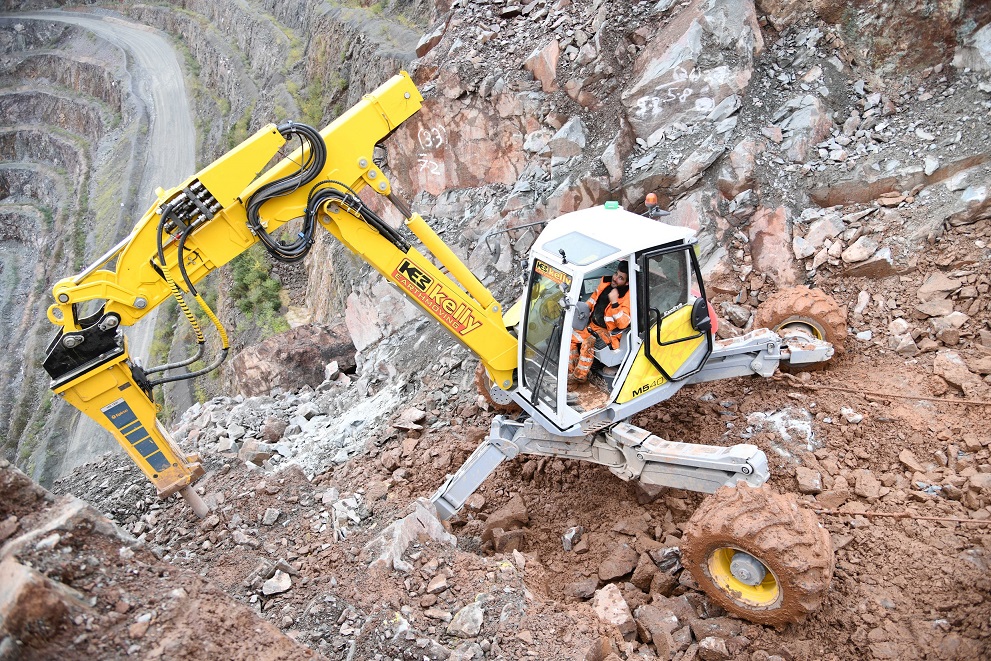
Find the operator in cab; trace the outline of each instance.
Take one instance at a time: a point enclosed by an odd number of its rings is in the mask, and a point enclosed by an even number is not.
[[[597,345],[601,347],[619,348],[622,332],[631,325],[629,286],[629,270],[627,261],[620,261],[613,276],[605,276],[596,290],[586,302],[590,310],[589,324],[585,330],[573,330],[570,349],[569,372],[575,381],[582,382],[586,381],[594,359],[594,351]]]

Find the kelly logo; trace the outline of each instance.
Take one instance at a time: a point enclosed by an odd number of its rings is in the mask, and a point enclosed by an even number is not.
[[[570,287],[572,279],[571,276],[539,260],[537,260],[535,264],[535,269],[538,273],[558,283],[562,283],[569,287]]]
[[[397,273],[405,277],[407,280],[421,291],[426,292],[429,286],[433,281],[431,277],[415,266],[408,260],[404,260],[397,269]]]
[[[408,260],[404,260],[392,273],[395,282],[406,291],[422,307],[430,312],[443,324],[454,332],[463,336],[481,327],[482,323],[475,315],[475,311],[460,291],[456,292],[441,282],[434,282],[433,278]]]

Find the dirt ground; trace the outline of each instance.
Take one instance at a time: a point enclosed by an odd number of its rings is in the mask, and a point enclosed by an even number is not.
[[[388,524],[406,515],[416,498],[430,495],[484,437],[492,414],[480,409],[475,395],[465,391],[439,408],[424,395],[453,383],[443,375],[425,374],[418,399],[409,403],[451,426],[413,432],[391,427],[366,443],[367,453],[310,480],[296,466],[269,473],[221,452],[203,456],[208,473],[198,484],[215,514],[200,522],[179,499],[158,503],[146,481],[118,454],[84,467],[56,487],[89,500],[147,545],[134,552],[147,568],[110,562],[117,550],[88,547],[77,557],[31,555],[31,563],[97,600],[90,631],[53,637],[44,655],[157,658],[189,643],[197,630],[214,645],[245,634],[241,613],[250,609],[303,645],[271,658],[293,658],[300,648],[328,658],[553,658],[654,658],[659,648],[641,635],[627,641],[615,627],[599,620],[587,598],[602,582],[602,567],[627,546],[638,554],[678,546],[683,526],[703,497],[668,489],[654,495],[597,467],[575,461],[520,457],[501,466],[451,524],[457,547],[433,540],[414,541],[404,555],[413,571],[369,570],[365,544]],[[991,531],[987,525],[863,516],[863,512],[885,512],[985,522],[991,519],[988,490],[973,487],[989,469],[988,405],[964,404],[961,390],[933,373],[934,352],[907,358],[888,349],[886,329],[893,316],[888,301],[899,301],[909,317],[916,291],[933,272],[970,272],[987,281],[986,222],[948,232],[938,251],[920,258],[917,270],[884,280],[838,279],[820,284],[848,308],[854,331],[873,330],[873,340],[848,338],[847,352],[823,371],[773,379],[745,378],[692,386],[633,421],[666,439],[723,445],[750,441],[768,453],[775,489],[798,493],[801,468],[821,474],[821,493],[800,496],[813,508],[839,512],[819,515],[836,549],[836,569],[825,603],[804,622],[779,630],[727,618],[682,571],[660,594],[635,586],[636,576],[613,579],[632,611],[649,602],[680,614],[671,658],[808,659],[979,659],[991,654],[991,581],[988,577]],[[484,539],[485,519],[518,494],[528,516],[519,550],[496,554]],[[471,604],[483,606],[478,635],[450,634],[449,619]],[[966,333],[954,349],[972,366],[990,353],[978,333]],[[203,603],[196,618],[170,610],[166,603],[179,587]],[[580,525],[586,552],[565,551],[561,535]],[[94,582],[91,572],[69,570],[91,561],[109,571],[114,583]],[[240,610],[210,609],[214,591],[231,595]],[[266,579],[288,575],[290,589],[266,595]],[[987,399],[984,383],[975,375],[967,400]],[[878,297],[860,315],[853,312],[861,290]],[[980,309],[967,328],[985,329],[988,314]],[[699,644],[712,634],[726,644],[715,652]],[[191,654],[196,658],[218,658],[206,642]],[[135,613],[150,613],[149,627],[135,629]],[[335,542],[334,518],[348,535]]]

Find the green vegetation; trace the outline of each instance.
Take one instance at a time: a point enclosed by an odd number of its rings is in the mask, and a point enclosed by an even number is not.
[[[50,208],[46,207],[39,207],[39,210],[42,215],[44,222],[45,229],[50,232],[54,229],[54,216],[53,212]]]
[[[51,390],[45,388],[41,394],[41,402],[30,417],[30,424],[26,430],[20,444],[17,454],[17,465],[28,475],[34,473],[37,458],[35,455],[41,442],[41,436],[52,410],[52,401],[54,397]],[[40,370],[40,365],[34,368]]]
[[[150,364],[155,365],[167,362],[177,327],[178,323],[183,323],[177,316],[178,310],[178,305],[174,298],[170,298],[162,303],[159,313],[159,323],[155,330],[149,357]]]
[[[42,394],[42,400],[35,414],[33,415],[24,440],[19,453],[19,462],[24,462],[33,454],[38,445],[42,431],[51,411],[53,403],[53,395],[52,391],[46,388]]]
[[[244,111],[241,116],[233,125],[228,134],[228,148],[233,148],[245,140],[250,136],[250,125],[255,106],[252,102]]]
[[[273,16],[269,14],[263,14],[266,19],[273,25],[280,29],[288,41],[289,48],[285,64],[284,71],[290,70],[299,62],[303,59],[304,42],[296,34],[292,29],[282,24]]]
[[[307,92],[304,98],[298,100],[302,115],[302,121],[316,127],[320,127],[323,122],[323,86],[320,80],[316,80],[307,88]]]
[[[199,403],[204,403],[212,397],[206,389],[203,377],[191,380],[193,398]],[[202,360],[197,360],[189,366],[189,371],[197,371],[207,367],[207,363]],[[215,371],[205,376],[216,379],[217,372]]]
[[[88,214],[89,199],[88,194],[89,179],[87,176],[80,188],[79,204],[75,218],[73,229],[73,270],[77,272],[80,271],[86,262],[86,239],[85,218]]]
[[[22,400],[13,407],[15,411],[9,429],[9,435],[11,439],[21,438],[24,433],[30,418],[30,413],[34,408]],[[19,466],[23,466],[23,464],[33,451],[37,443],[37,439],[24,438],[20,444],[17,462]],[[26,371],[24,379],[20,389],[21,393],[31,393],[35,391],[38,370],[31,369]]]
[[[256,323],[266,337],[288,330],[289,326],[281,312],[282,303],[280,295],[281,285],[270,276],[271,264],[262,246],[256,245],[240,255],[231,262],[233,283],[231,294],[241,311]]]
[[[426,26],[420,21],[416,20],[404,12],[402,7],[396,6],[390,6],[386,0],[339,0],[338,5],[349,8],[365,12],[375,17],[384,18],[388,11],[388,21],[392,22],[396,22],[408,28],[415,29],[422,31]]]
[[[201,70],[201,65],[185,42],[185,38],[180,32],[174,35],[176,47],[181,51],[187,73],[194,78],[199,78]]]

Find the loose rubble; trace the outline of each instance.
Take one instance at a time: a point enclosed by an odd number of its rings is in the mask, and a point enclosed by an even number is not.
[[[53,488],[88,500],[109,518],[90,528],[47,526],[31,508],[5,506],[0,519],[3,586],[41,586],[45,637],[5,614],[2,648],[87,649],[93,657],[168,654],[197,644],[209,655],[220,640],[326,658],[617,658],[707,659],[982,658],[991,654],[988,565],[991,539],[988,526],[864,516],[872,510],[984,522],[991,519],[991,438],[983,424],[987,409],[962,400],[991,400],[989,153],[991,85],[977,46],[960,45],[960,66],[928,61],[893,78],[875,73],[852,46],[843,24],[806,15],[790,2],[537,2],[456,4],[420,42],[413,71],[427,97],[423,110],[389,142],[389,174],[445,236],[456,236],[470,266],[507,301],[519,292],[514,266],[533,238],[520,225],[616,197],[635,208],[646,192],[659,192],[670,222],[699,229],[700,250],[722,338],[752,330],[755,309],[776,290],[797,283],[821,288],[846,307],[852,347],[826,371],[788,381],[734,380],[691,387],[633,422],[673,441],[756,444],[769,455],[775,488],[801,493],[803,503],[820,511],[836,552],[836,571],[826,605],[803,622],[778,631],[732,619],[704,595],[678,561],[682,530],[702,495],[621,482],[604,468],[552,458],[520,457],[501,466],[446,529],[422,502],[485,436],[490,413],[470,384],[475,361],[401,302],[380,279],[358,284],[346,298],[344,318],[352,346],[308,355],[308,382],[280,381],[278,339],[242,370],[242,394],[203,401],[181,414],[172,431],[185,450],[199,452],[209,473],[196,485],[212,512],[200,522],[177,500],[158,501],[145,479],[117,453],[78,469]],[[183,631],[183,601],[211,602],[216,626],[201,636]]]

